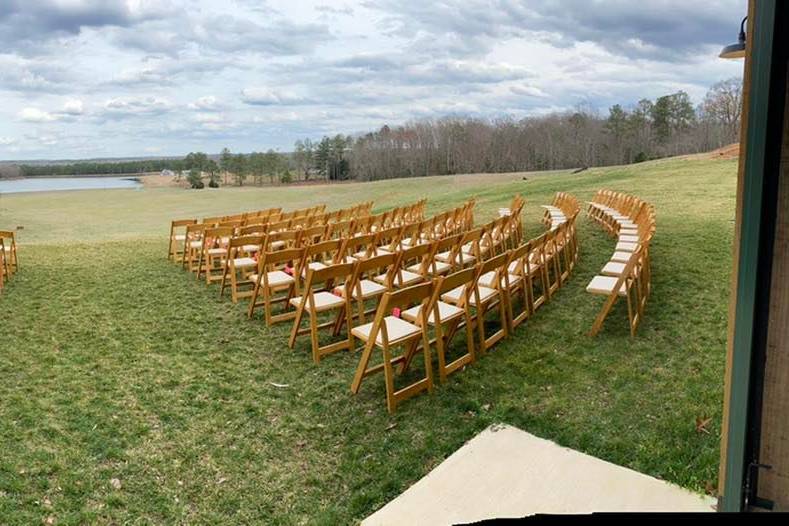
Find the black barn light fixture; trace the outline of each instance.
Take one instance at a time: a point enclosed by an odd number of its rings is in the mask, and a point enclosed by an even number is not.
[[[743,18],[737,42],[726,46],[721,50],[719,57],[726,59],[737,59],[745,57],[746,38],[745,29],[745,23],[748,17],[747,16]]]

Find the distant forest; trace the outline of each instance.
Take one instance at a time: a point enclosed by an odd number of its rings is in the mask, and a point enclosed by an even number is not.
[[[149,172],[158,172],[165,169],[176,170],[183,169],[184,159],[149,159],[147,160],[112,161],[81,161],[69,163],[49,164],[19,165],[23,176],[39,176],[54,175],[59,176],[82,175],[113,174],[137,174]]]
[[[573,111],[516,119],[509,117],[490,119],[454,116],[437,119],[423,119],[392,127],[385,125],[376,131],[355,136],[338,135],[315,141],[308,139],[297,141],[292,153],[285,154],[273,151],[233,154],[226,147],[218,157],[195,151],[183,159],[138,160],[116,162],[80,162],[65,164],[20,165],[22,174],[28,176],[53,175],[127,174],[164,171],[190,171],[195,185],[199,183],[200,174],[209,174],[212,184],[218,184],[222,175],[225,184],[257,184],[316,179],[340,180],[345,179],[368,180],[448,174],[547,170],[635,163],[662,157],[708,151],[738,141],[742,95],[740,78],[732,78],[711,87],[702,103],[694,107],[687,93],[682,90],[653,100],[643,99],[631,106],[613,105],[605,117],[594,109],[579,107]]]

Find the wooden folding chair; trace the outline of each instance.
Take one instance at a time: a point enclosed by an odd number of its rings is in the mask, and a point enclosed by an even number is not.
[[[401,238],[402,227],[398,226],[394,226],[386,229],[379,230],[376,234],[373,251],[373,255],[391,254],[399,250]]]
[[[469,299],[469,304],[475,308],[475,315],[480,343],[480,353],[484,353],[508,334],[508,310],[505,302],[507,298],[502,285],[501,273],[506,272],[509,253],[503,253],[477,265],[473,293]],[[498,310],[500,326],[498,330],[489,336],[486,336],[485,323],[485,315],[495,309]],[[454,305],[460,305],[466,287],[458,287],[441,295],[441,300]],[[481,285],[479,282],[482,275],[490,276],[488,286]],[[487,273],[493,272],[492,276]]]
[[[505,304],[508,309],[509,330],[511,332],[528,318],[534,312],[533,283],[532,279],[534,274],[529,257],[532,251],[532,242],[530,241],[510,251],[506,267],[506,272],[501,272],[500,277],[503,281],[503,289],[506,294]],[[487,285],[484,274],[480,279],[481,285]],[[516,299],[520,299],[520,308],[516,309],[517,304]]]
[[[307,276],[308,270],[319,270],[334,264],[342,263],[342,254],[341,252],[343,241],[338,239],[330,239],[304,247],[301,258],[296,264],[294,276],[298,276],[296,292],[299,294]]]
[[[197,272],[198,268],[198,264],[203,247],[203,239],[205,230],[211,227],[211,224],[201,223],[201,224],[186,225],[184,251],[182,257],[182,268],[187,269],[191,272]]]
[[[420,244],[400,251],[398,260],[395,264],[396,271],[393,280],[389,271],[372,278],[377,282],[390,287],[402,288],[414,285],[429,279],[429,270],[433,263],[432,256],[434,247],[430,244]],[[415,268],[417,270],[408,270]]]
[[[528,255],[523,260],[523,268],[524,276],[528,276],[528,280],[531,286],[529,297],[531,312],[534,313],[541,306],[550,299],[550,285],[547,272],[547,268],[545,264],[546,259],[544,254],[545,242],[551,233],[547,232],[533,239],[528,243],[529,249]],[[514,273],[517,269],[517,265],[510,264],[509,272]]]
[[[480,259],[480,242],[482,237],[483,229],[480,228],[466,232],[460,236],[459,242],[449,249],[435,255],[435,260],[450,264],[453,269],[461,269],[477,263]]]
[[[560,266],[560,259],[558,255],[557,240],[557,230],[551,230],[546,233],[542,246],[541,252],[547,288],[546,292],[549,299],[553,296],[560,287],[562,283],[562,270]]]
[[[19,264],[16,239],[15,233],[12,231],[0,231],[0,237],[3,241],[3,247],[4,263],[8,278],[19,270]]]
[[[396,264],[399,260],[399,255],[392,253],[386,253],[356,262],[351,280],[348,289],[351,294],[352,299],[356,304],[357,309],[354,319],[358,319],[361,324],[365,323],[366,314],[370,314],[376,310],[365,311],[365,303],[371,300],[378,299],[386,292],[393,289],[393,283],[398,269]],[[384,276],[384,280],[378,281],[371,278]]]
[[[344,340],[321,346],[319,342],[319,329],[329,327],[337,327],[343,324],[350,329],[352,320],[351,299],[349,284],[353,271],[354,263],[343,263],[316,270],[309,270],[304,288],[299,296],[290,299],[290,304],[297,308],[288,344],[291,349],[295,346],[296,338],[301,334],[310,332],[313,361],[318,364],[322,356],[341,350],[353,348],[353,341],[348,329],[348,336]],[[336,320],[321,324],[318,319],[319,315],[329,312],[336,312]],[[305,329],[300,328],[305,313],[309,319],[309,327]]]
[[[257,307],[264,307],[264,318],[268,327],[279,321],[291,320],[295,315],[295,310],[289,310],[290,305],[289,301],[294,295],[296,288],[296,281],[293,264],[302,258],[303,249],[295,249],[291,248],[279,251],[265,252],[259,257],[257,273],[248,278],[256,283],[248,309],[248,317],[252,318]],[[274,305],[284,303],[283,312],[274,315]]]
[[[473,286],[476,273],[476,268],[468,268],[452,274],[438,277],[434,282],[433,293],[426,307],[429,314],[427,321],[430,326],[434,327],[435,333],[434,341],[437,353],[439,374],[442,384],[446,381],[448,375],[475,361],[475,350],[473,324],[473,319],[470,308],[470,299],[473,294]],[[466,339],[466,352],[448,363],[446,355],[452,340],[462,323],[465,327]],[[420,319],[422,308],[421,304],[402,312],[402,318],[416,324]],[[457,304],[447,303],[441,300],[441,295],[463,286],[463,291]],[[403,372],[407,368],[409,360],[405,360],[403,364]]]
[[[265,237],[267,234],[267,224],[263,223],[248,223],[248,221],[246,225],[238,229],[237,234],[239,236],[257,235],[261,235]]]
[[[501,231],[501,235],[503,239],[503,244],[505,249],[512,249],[517,247],[521,244],[522,236],[522,227],[521,216],[524,203],[521,198],[514,203],[515,207],[511,209],[511,213],[502,224]]]
[[[272,231],[269,228],[264,249],[266,251],[276,251],[300,247],[301,230],[284,230]]]
[[[0,293],[3,290],[7,277],[10,273],[7,262],[4,240],[1,236],[0,238]]]
[[[327,230],[326,239],[342,239],[346,237],[350,237],[354,221],[352,220],[347,220],[335,222],[328,225]]]
[[[420,223],[416,222],[412,223],[408,223],[401,226],[400,239],[398,246],[399,251],[400,250],[406,249],[418,243],[419,239],[418,240],[419,235]]]
[[[344,262],[349,262],[367,259],[374,255],[376,234],[370,233],[350,237],[345,239],[341,251],[345,258]]]
[[[273,222],[269,222],[268,227],[268,232],[269,234],[291,230],[291,226],[292,220],[290,219],[281,219],[281,218],[277,221]]]
[[[223,271],[220,290],[220,296],[222,298],[229,276],[232,302],[236,304],[240,298],[252,297],[256,283],[249,278],[255,274],[258,265],[258,261],[265,241],[265,235],[249,235],[230,239],[226,257],[223,263]]]
[[[553,248],[555,249],[556,266],[558,270],[560,286],[564,284],[569,278],[572,262],[572,258],[570,254],[571,249],[569,245],[567,226],[569,224],[565,222],[555,228]]]
[[[640,268],[643,261],[644,254],[643,247],[639,247],[631,256],[622,272],[618,277],[597,275],[591,280],[586,289],[589,293],[608,296],[592,326],[590,337],[598,334],[604,322],[617,300],[621,297],[626,298],[631,336],[635,336],[636,329],[641,320],[646,301],[645,290],[642,280],[646,277]]]
[[[302,247],[321,242],[325,238],[327,230],[326,225],[315,225],[302,229],[299,242]]]
[[[498,219],[494,220],[487,231],[487,237],[481,240],[480,248],[484,257],[493,257],[502,253],[506,250],[507,239],[506,234],[506,227],[510,220],[510,216],[505,216]]]
[[[175,220],[171,222],[168,249],[168,259],[175,262],[181,260],[185,248],[186,236],[185,226],[197,224],[197,219],[183,219],[181,220]]]
[[[198,259],[196,279],[200,280],[204,272],[205,274],[206,284],[209,285],[214,282],[222,280],[224,273],[224,263],[228,256],[228,248],[231,238],[234,234],[234,227],[230,226],[219,226],[221,227],[207,228],[204,232],[200,253]]]
[[[431,283],[424,283],[395,291],[385,293],[379,304],[374,321],[355,327],[350,331],[352,340],[356,337],[363,342],[364,346],[351,387],[352,394],[358,393],[363,379],[383,370],[385,378],[387,407],[389,413],[393,413],[402,402],[425,390],[432,393],[433,385],[432,365],[429,350],[430,346],[427,330],[428,303],[430,300],[433,287]],[[395,389],[395,380],[394,367],[416,352],[420,344],[424,360],[425,376],[400,389]],[[395,314],[416,305],[422,306],[419,318],[413,323],[400,318]],[[370,367],[370,361],[375,348],[381,349],[382,353],[383,363]],[[404,351],[398,356],[393,356],[393,348],[403,347]]]
[[[431,255],[431,261],[426,270],[421,262],[407,268],[408,272],[419,273],[426,271],[429,275],[434,277],[447,274],[454,270],[453,265],[447,262],[437,260],[436,255],[442,253],[458,249],[463,234],[456,234],[444,238],[432,243],[433,251]]]

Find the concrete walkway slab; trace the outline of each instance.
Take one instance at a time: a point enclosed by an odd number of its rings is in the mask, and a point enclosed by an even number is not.
[[[561,446],[510,426],[498,425],[484,430],[402,494],[365,520],[363,525],[434,525],[464,523],[493,518],[521,517],[538,513],[577,514],[596,512],[653,512],[658,511],[709,512],[714,510],[715,500],[637,472]]]

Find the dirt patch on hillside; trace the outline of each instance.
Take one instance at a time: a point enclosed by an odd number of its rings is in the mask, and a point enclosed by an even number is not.
[[[159,175],[145,175],[138,178],[143,184],[145,188],[163,188],[167,187],[180,188],[186,188],[188,185],[183,177],[179,178],[175,176]]]
[[[739,157],[740,151],[740,147],[739,143],[733,143],[735,144],[728,145],[708,153],[708,158],[713,159],[734,159]]]

